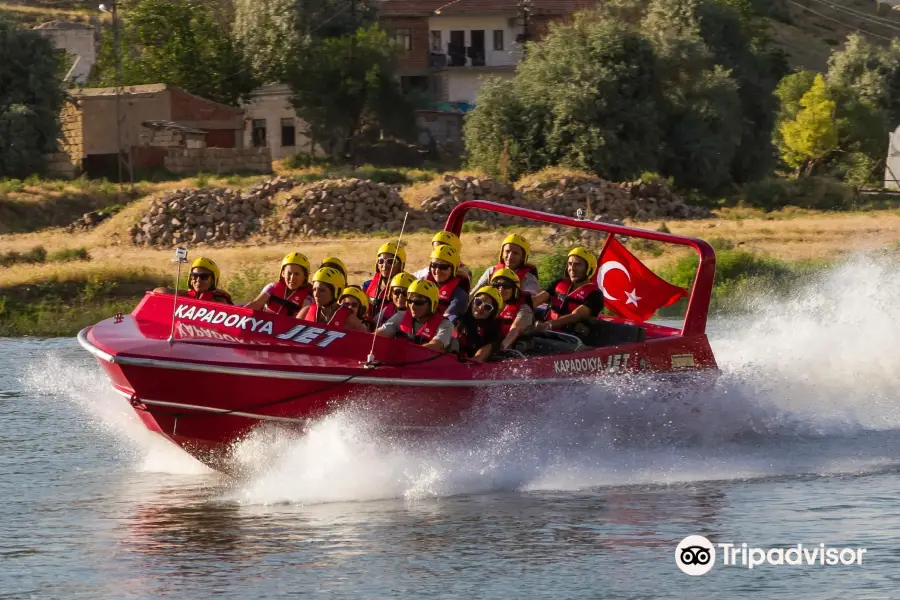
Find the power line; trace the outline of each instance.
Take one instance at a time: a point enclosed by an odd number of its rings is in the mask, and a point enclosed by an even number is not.
[[[864,29],[860,27],[849,24],[819,12],[803,5],[793,0],[787,0],[787,2],[807,11],[817,15],[818,16],[829,20],[844,26],[867,34],[876,37],[883,39],[887,41],[891,41],[896,38],[890,38]]]
[[[840,12],[842,12],[863,20],[868,21],[882,27],[900,31],[900,23],[884,20],[883,22],[864,13],[823,0],[813,0]]]

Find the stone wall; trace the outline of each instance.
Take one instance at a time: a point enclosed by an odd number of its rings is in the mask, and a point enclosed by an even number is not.
[[[61,148],[70,158],[74,164],[80,164],[84,157],[84,147],[83,114],[81,110],[70,102],[64,106],[60,116],[61,132]]]
[[[187,174],[208,173],[215,174],[232,173],[242,171],[252,171],[264,173],[272,173],[272,161],[268,148],[246,148],[242,149],[228,148],[179,148],[169,150],[164,162],[165,168],[170,172],[176,174]]]
[[[44,157],[46,173],[48,177],[60,179],[70,179],[74,177],[75,173],[75,166],[72,161],[70,156],[65,152],[56,152],[58,153],[45,154]]]

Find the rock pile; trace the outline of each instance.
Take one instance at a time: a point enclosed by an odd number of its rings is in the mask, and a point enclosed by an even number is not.
[[[446,174],[443,184],[439,185],[436,194],[422,202],[421,209],[423,213],[426,227],[442,227],[453,208],[464,201],[477,200],[484,200],[521,207],[530,207],[529,201],[518,191],[513,186],[487,178],[481,179],[469,176],[462,178]],[[485,211],[474,210],[467,214],[467,219],[481,221],[491,225],[505,225],[522,222],[522,219]]]
[[[275,236],[286,237],[293,235],[320,236],[342,231],[369,232],[384,230],[393,231],[399,230],[406,212],[411,211],[393,188],[387,185],[365,180],[352,178],[322,181],[306,188],[300,193],[284,197],[281,202],[286,207],[286,213],[281,222],[268,229]],[[419,215],[410,214],[411,220],[420,221]]]
[[[73,233],[77,231],[84,231],[92,229],[121,210],[122,206],[118,206],[101,210],[85,213],[82,218],[75,221],[66,227],[67,233]]]

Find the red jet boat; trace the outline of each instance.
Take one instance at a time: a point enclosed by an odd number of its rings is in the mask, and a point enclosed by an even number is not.
[[[78,342],[99,360],[117,391],[126,397],[144,424],[209,465],[220,468],[231,446],[257,425],[269,422],[304,428],[316,419],[352,403],[363,402],[384,412],[388,427],[420,429],[454,425],[487,390],[507,390],[526,385],[525,396],[534,397],[543,389],[560,391],[574,382],[645,372],[682,378],[715,379],[719,371],[705,332],[715,269],[715,254],[709,243],[693,238],[544,213],[485,201],[469,201],[455,207],[444,228],[459,235],[467,212],[473,209],[492,211],[547,223],[687,246],[698,252],[700,260],[681,329],[603,316],[601,324],[611,332],[603,346],[586,346],[572,335],[535,334],[551,338],[549,347],[536,343],[533,351],[486,363],[465,362],[453,354],[440,354],[403,340],[375,337],[372,355],[373,335],[302,323],[287,317],[240,307],[148,292],[130,315],[116,315],[78,333]]]

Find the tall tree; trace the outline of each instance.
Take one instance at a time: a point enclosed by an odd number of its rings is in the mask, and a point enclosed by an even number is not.
[[[811,87],[800,100],[801,109],[794,119],[783,122],[780,128],[787,152],[783,159],[790,165],[798,169],[798,175],[811,175],[818,165],[837,148],[839,139],[835,118],[836,104],[830,95],[824,77],[818,74]]]
[[[215,17],[208,5],[199,0],[139,0],[125,14],[121,41],[122,83],[126,85],[164,83],[180,87],[191,93],[223,103],[237,106],[257,85],[242,45],[233,38],[228,27]],[[109,86],[115,85],[116,50],[112,35],[106,35],[95,70],[94,83]]]
[[[60,132],[59,115],[66,97],[59,72],[59,57],[50,41],[36,32],[17,28],[0,17],[0,178],[11,177],[20,178],[43,171],[43,154],[55,151]]]

